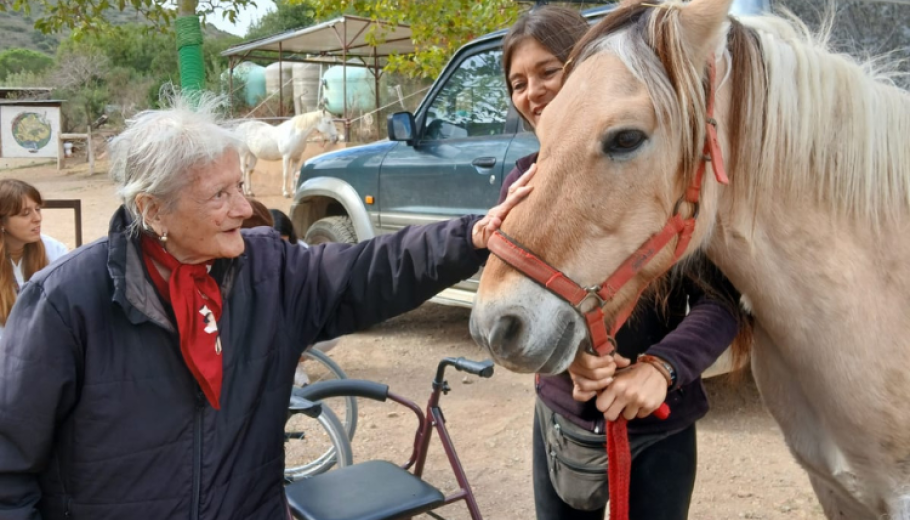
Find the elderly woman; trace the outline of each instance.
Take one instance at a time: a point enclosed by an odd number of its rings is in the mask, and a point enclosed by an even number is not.
[[[272,229],[239,230],[252,211],[244,195],[234,138],[212,116],[215,100],[201,99],[192,110],[177,99],[174,109],[141,113],[112,144],[112,175],[124,203],[111,220],[108,237],[87,245],[35,276],[20,294],[0,346],[0,519],[287,519],[283,487],[283,427],[294,371],[304,346],[361,329],[411,309],[444,288],[475,273],[486,256],[486,240],[510,208],[531,190],[525,186],[483,218],[469,217],[411,229],[355,245],[330,244],[306,249],[289,244]]]

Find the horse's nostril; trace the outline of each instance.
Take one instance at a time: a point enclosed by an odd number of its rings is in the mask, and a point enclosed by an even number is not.
[[[496,321],[490,333],[489,341],[490,347],[501,353],[509,346],[509,344],[516,340],[521,330],[521,321],[518,317],[511,315],[504,315]]]

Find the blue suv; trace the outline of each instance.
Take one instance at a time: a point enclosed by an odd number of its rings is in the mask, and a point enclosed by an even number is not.
[[[456,52],[419,106],[415,114],[397,113],[388,119],[389,140],[327,153],[313,158],[303,164],[291,211],[291,217],[298,232],[308,243],[337,242],[358,242],[414,224],[425,224],[469,214],[483,214],[497,202],[503,179],[515,165],[516,160],[537,150],[539,146],[535,135],[527,129],[509,101],[501,64],[501,41],[506,32],[502,30],[471,41]],[[449,305],[471,306],[478,281],[475,277],[440,293],[434,300]],[[734,15],[766,11],[768,0],[738,0],[734,4]],[[610,11],[612,6],[586,10],[582,14],[590,20],[596,20]]]

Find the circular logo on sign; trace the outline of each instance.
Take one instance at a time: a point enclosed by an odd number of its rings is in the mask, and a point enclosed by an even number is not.
[[[18,144],[32,153],[35,153],[50,142],[52,131],[52,127],[43,114],[31,112],[23,112],[13,119],[11,128],[13,137]]]

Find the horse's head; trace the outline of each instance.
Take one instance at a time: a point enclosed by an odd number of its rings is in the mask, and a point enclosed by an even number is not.
[[[484,271],[470,323],[474,340],[488,348],[499,363],[519,372],[557,373],[566,369],[579,349],[590,341],[584,313],[601,306],[608,331],[629,309],[645,286],[672,265],[681,235],[673,233],[663,249],[641,247],[679,215],[684,221],[699,213],[688,248],[682,247],[679,254],[696,249],[709,231],[716,211],[717,185],[709,165],[700,191],[687,198],[704,154],[707,128],[706,87],[709,61],[717,54],[718,84],[725,73],[724,46],[731,0],[694,0],[657,6],[626,2],[591,30],[577,46],[567,65],[568,76],[559,95],[545,108],[536,131],[542,145],[531,196],[511,212],[503,224],[502,232],[583,288],[598,286],[614,273],[628,271],[627,281],[596,296],[579,290],[577,309],[543,286],[552,286],[552,279],[533,280],[492,255]]]
[[[317,123],[316,128],[325,138],[333,144],[338,142],[339,136],[333,119],[330,113],[329,114],[324,108],[321,112],[321,116]]]

